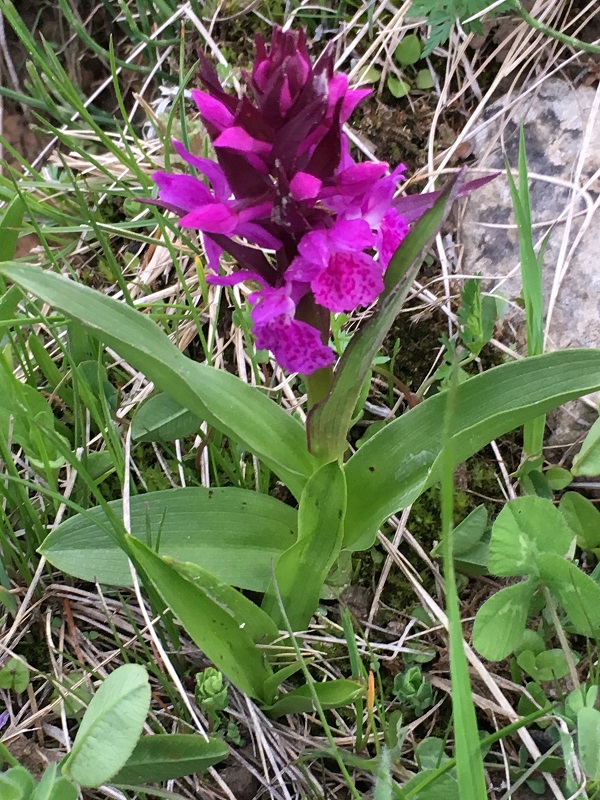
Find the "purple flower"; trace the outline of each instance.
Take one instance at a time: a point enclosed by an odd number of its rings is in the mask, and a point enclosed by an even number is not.
[[[211,275],[207,280],[224,286],[251,279],[261,287],[249,297],[257,347],[271,350],[277,360],[287,371],[309,373],[333,363],[335,354],[328,345],[330,312],[348,312],[375,301],[383,289],[383,276],[389,260],[408,231],[408,223],[394,207],[394,194],[405,169],[402,165],[390,174],[386,163],[354,163],[342,127],[358,103],[370,91],[349,89],[347,76],[334,74],[332,54],[328,49],[313,63],[309,57],[304,30],[296,34],[275,28],[270,49],[259,36],[256,40],[256,58],[250,74],[245,74],[248,91],[241,99],[226,92],[210,62],[201,54],[200,79],[204,88],[192,93],[216,154],[216,162],[189,154],[178,141],[173,144],[181,157],[204,177],[158,172],[153,177],[160,190],[156,203],[180,215],[180,225],[202,231],[210,268],[217,273],[223,250],[233,256],[241,270],[229,276]]]

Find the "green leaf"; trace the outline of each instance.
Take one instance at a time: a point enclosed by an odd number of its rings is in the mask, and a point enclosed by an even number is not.
[[[396,318],[408,294],[426,251],[450,209],[459,187],[455,179],[448,183],[433,206],[415,224],[394,255],[386,272],[386,290],[373,315],[349,343],[335,371],[332,388],[328,396],[310,411],[307,421],[307,433],[312,452],[323,461],[332,461],[342,456],[347,448],[347,435],[364,382],[371,370],[373,362],[387,332]],[[361,449],[371,444],[372,438]]]
[[[0,272],[20,286],[84,325],[94,335],[117,352],[185,408],[240,443],[259,458],[281,478],[295,495],[299,496],[308,477],[314,470],[314,460],[307,451],[303,426],[262,393],[231,374],[191,360],[185,357],[157,324],[147,316],[120,302],[56,274],[32,266],[9,263],[0,266]]]
[[[178,560],[197,564],[223,581],[241,588],[265,592],[272,578],[272,565],[296,539],[297,513],[293,508],[267,495],[233,487],[209,489],[202,487],[183,487],[134,496],[130,500],[131,535],[159,547],[159,553]],[[57,569],[84,580],[112,585],[132,585],[127,556],[105,529],[111,524],[103,508],[96,507],[82,514],[73,516],[58,526],[43,542],[40,551]],[[108,503],[118,520],[122,518],[122,500]]]
[[[24,692],[29,684],[30,673],[28,667],[18,658],[12,657],[0,671],[0,688],[12,690],[18,693]]]
[[[594,477],[600,474],[600,418],[592,426],[585,438],[580,450],[573,460],[573,465],[571,471],[574,476],[587,476]]]
[[[127,664],[118,668],[108,676],[92,699],[80,725],[71,751],[61,766],[63,774],[80,785],[87,787],[97,787],[108,780],[122,768],[133,751],[141,733],[150,705],[150,687],[146,670],[138,664]]]
[[[364,686],[354,680],[340,679],[317,683],[313,683],[312,686],[323,709],[344,707],[352,703],[365,694]],[[310,686],[304,685],[287,693],[271,706],[268,710],[269,715],[275,718],[289,714],[309,713],[315,709],[313,698]]]
[[[493,440],[567,401],[600,389],[600,350],[569,350],[550,353],[497,367],[471,378],[458,386],[455,431],[450,444],[454,464],[460,464]],[[348,487],[348,506],[344,546],[353,550],[365,549],[371,546],[377,529],[389,516],[411,504],[424,490],[438,481],[442,431],[440,423],[446,402],[446,393],[441,393],[426,400],[415,408],[389,424],[365,443],[345,464]]]
[[[344,472],[336,461],[321,467],[308,481],[300,499],[298,522],[298,541],[280,556],[275,566],[275,577],[263,604],[266,611],[283,626],[277,598],[279,592],[291,630],[301,630],[306,628],[318,604],[326,577],[339,554],[342,542],[344,517],[346,506],[346,484]]]
[[[490,544],[488,566],[490,572],[500,576],[517,576],[538,575],[537,559],[541,553],[555,553],[560,556],[565,555],[573,539],[573,535],[561,514],[551,501],[535,496],[527,496],[518,498],[507,503],[494,522]]]
[[[529,579],[512,586],[501,589],[489,598],[477,612],[473,628],[473,645],[481,655],[491,661],[503,660],[520,645],[525,629],[530,603],[537,584],[533,580]]]
[[[406,80],[397,78],[391,75],[389,75],[386,82],[387,87],[392,95],[398,99],[406,96],[410,92],[411,84]]]
[[[553,491],[561,491],[571,484],[573,479],[572,473],[567,469],[555,466],[549,468],[545,473],[545,477]]]
[[[594,708],[584,707],[577,713],[577,734],[578,752],[581,765],[587,777],[595,782],[600,781],[600,712]]]
[[[195,773],[203,773],[215,764],[226,758],[229,753],[229,747],[220,739],[213,737],[207,739],[199,735],[171,734],[160,734],[140,738],[132,754],[123,768],[113,777],[111,782],[117,784],[136,784],[157,783],[186,776]]]
[[[420,90],[426,91],[431,89],[435,86],[435,81],[433,76],[429,68],[425,68],[418,71],[415,80],[415,86]]]
[[[541,579],[560,603],[568,615],[571,625],[575,632],[588,637],[598,638],[600,631],[600,588],[591,577],[584,573],[573,563],[562,558],[559,555],[549,553],[539,556],[538,560]]]
[[[6,207],[0,223],[0,262],[9,261],[15,257],[19,235],[23,225],[23,219],[25,208],[23,201],[20,196],[16,195]]]
[[[482,574],[487,572],[489,545],[489,534],[487,529],[488,515],[486,507],[482,504],[471,511],[468,516],[457,525],[452,531],[453,549],[453,555],[456,563],[457,569],[468,574]],[[431,556],[442,557],[442,542],[440,542],[431,550]]]
[[[422,51],[422,45],[419,37],[414,34],[406,34],[395,49],[394,56],[397,62],[402,66],[408,66],[413,64],[420,60]]]
[[[277,627],[269,617],[242,594],[195,565],[189,564],[172,565],[152,551],[140,541],[130,536],[129,544],[136,561],[196,644],[216,666],[238,687],[252,697],[268,702],[264,688],[265,682],[272,676],[272,671],[265,662],[264,654],[255,644],[259,638],[266,644],[278,635]]]
[[[132,438],[136,441],[172,441],[197,432],[201,423],[200,418],[190,412],[166,393],[160,393],[151,397],[143,403],[135,414],[132,425]]]
[[[569,664],[564,653],[561,649],[556,648],[547,650],[535,655],[532,651],[524,650],[517,656],[517,663],[530,677],[539,682],[560,680],[569,674]]]
[[[35,781],[27,769],[20,765],[12,767],[5,772],[0,773],[0,795],[3,800],[29,800],[32,792],[35,786]]]
[[[600,512],[592,502],[577,492],[567,492],[562,497],[559,505],[559,509],[565,519],[568,526],[576,535],[578,544],[583,550],[590,551],[600,546]]]

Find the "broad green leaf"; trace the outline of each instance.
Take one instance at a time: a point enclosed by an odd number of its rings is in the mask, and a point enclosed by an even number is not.
[[[136,441],[170,441],[181,438],[198,431],[201,423],[200,419],[167,394],[161,392],[151,397],[141,405],[134,417],[132,425],[132,438]]]
[[[298,519],[298,541],[280,556],[275,566],[274,582],[265,598],[263,606],[272,617],[283,625],[277,599],[278,592],[285,608],[288,624],[295,630],[303,630],[307,625],[318,604],[324,582],[340,551],[343,534],[343,524],[346,507],[346,484],[344,472],[336,461],[321,467],[308,481],[300,499]]]
[[[183,487],[134,496],[130,500],[131,535],[159,548],[159,553],[178,560],[197,564],[223,581],[242,588],[265,592],[272,578],[272,564],[296,539],[297,513],[294,509],[269,496],[243,489],[226,488]],[[110,523],[104,510],[97,506],[86,513],[73,516],[57,527],[43,542],[40,552],[61,571],[84,580],[113,585],[131,585],[127,557],[106,530]],[[117,518],[122,518],[122,501],[108,503]]]
[[[580,450],[574,458],[571,471],[574,476],[588,476],[592,477],[600,475],[600,418],[592,426],[585,439]]]
[[[526,496],[512,500],[506,504],[494,522],[489,550],[488,567],[491,573],[501,576],[519,576],[538,575],[537,559],[540,553],[555,553],[560,556],[565,555],[573,539],[573,535],[561,514],[551,501],[535,496]]]
[[[386,82],[388,88],[390,92],[395,98],[399,99],[406,96],[410,92],[411,84],[406,80],[397,78],[391,75],[389,75]]]
[[[461,184],[455,179],[448,183],[433,206],[417,221],[394,255],[386,272],[386,291],[374,314],[347,346],[335,372],[331,393],[311,410],[307,422],[307,432],[312,452],[324,461],[334,460],[342,456],[347,448],[347,435],[363,384],[372,367],[373,361],[387,332],[393,323],[405,300],[428,247],[439,229],[449,210]]]
[[[82,786],[97,787],[108,780],[122,768],[133,751],[141,733],[150,705],[150,687],[146,670],[138,664],[127,664],[118,668],[105,679],[92,699],[82,720],[70,753],[61,766],[63,774]]]
[[[530,602],[536,587],[535,582],[530,579],[502,589],[489,598],[479,609],[475,618],[473,629],[473,643],[478,652],[485,658],[492,661],[502,660],[517,648],[521,641],[525,630]]]
[[[23,219],[25,208],[23,201],[20,196],[16,195],[5,208],[0,225],[0,262],[8,261],[14,258],[15,256],[19,234],[23,225]]]
[[[421,58],[422,49],[422,44],[418,36],[414,34],[406,34],[397,46],[394,55],[397,62],[403,66],[408,66],[414,64]]]
[[[577,713],[577,734],[578,752],[581,765],[587,777],[595,782],[600,781],[600,711],[594,708],[584,707]]]
[[[49,800],[77,800],[78,796],[78,791],[77,787],[65,778],[61,777],[54,784]],[[32,800],[37,800],[37,798],[32,798]]]
[[[314,469],[314,460],[307,451],[304,431],[301,424],[263,394],[224,370],[218,370],[185,357],[162,330],[145,314],[89,288],[37,267],[9,263],[0,265],[0,273],[86,327],[100,340],[114,349],[131,364],[142,371],[158,388],[166,392],[188,410],[240,443],[259,458],[281,478],[295,495],[299,496],[308,477]]]
[[[452,534],[453,554],[457,569],[468,574],[482,574],[487,572],[489,545],[489,533],[487,529],[488,513],[484,505],[480,505],[471,511],[468,516],[453,529]],[[433,548],[431,554],[436,557],[442,557],[442,541]]]
[[[402,788],[403,792],[402,797],[410,797],[410,800],[460,800],[458,784],[455,778],[447,773],[438,774],[438,770],[427,770],[421,771],[404,784]],[[419,792],[419,787],[423,782],[427,782],[426,788]],[[429,781],[433,779],[431,783]]]
[[[565,677],[569,674],[569,664],[563,651],[557,647],[549,650],[545,650],[537,655],[529,650],[523,650],[517,657],[517,663],[528,675],[538,682],[553,681],[559,680]],[[575,654],[572,654],[576,664],[578,660]]]
[[[454,464],[460,464],[493,440],[567,401],[600,389],[600,350],[559,351],[499,366],[469,379],[458,386],[455,431],[450,444]],[[389,516],[411,504],[424,490],[438,481],[442,433],[441,425],[447,393],[441,393],[426,400],[370,438],[345,464],[348,487],[348,506],[344,546],[354,550],[371,547],[377,529]]]
[[[21,765],[12,767],[5,772],[0,773],[0,796],[4,800],[12,800],[12,798],[28,800],[35,786],[35,782],[28,770]]]
[[[311,684],[323,709],[344,707],[352,703],[365,694],[365,689],[363,685],[355,681],[346,679],[341,679]],[[268,710],[269,716],[278,717],[289,714],[308,713],[315,709],[311,687],[304,685],[287,693],[272,705]]]
[[[0,671],[0,688],[12,690],[18,693],[23,693],[29,684],[30,673],[28,667],[18,658],[12,657]]]
[[[600,588],[591,577],[583,572],[572,562],[566,560],[555,554],[542,554],[538,560],[541,579],[560,603],[567,613],[570,622],[575,632],[588,637],[597,638],[600,634]]]
[[[415,80],[415,86],[419,89],[425,91],[433,88],[435,84],[434,76],[432,74],[430,68],[425,68],[418,71]]]
[[[39,783],[32,794],[29,800],[77,800],[78,794],[78,788],[64,777],[57,777],[58,773],[58,765],[53,763],[47,767]]]
[[[573,479],[572,473],[567,469],[556,466],[554,467],[550,467],[544,474],[544,476],[553,491],[561,491],[571,484]]]
[[[589,551],[600,546],[600,512],[592,502],[577,492],[567,492],[562,497],[559,505],[559,509],[571,530],[576,534],[578,545],[583,549]]]
[[[223,740],[212,737],[207,740],[202,735],[160,734],[140,738],[132,754],[123,768],[113,777],[111,782],[117,784],[137,784],[156,783],[182,777],[195,773],[202,773],[228,756],[229,748]]]
[[[273,675],[265,660],[264,654],[257,646],[251,632],[264,634],[265,644],[277,635],[277,629],[265,613],[237,591],[194,565],[178,565],[186,569],[187,576],[193,571],[195,580],[181,574],[178,568],[168,563],[136,538],[129,537],[131,550],[137,562],[196,644],[216,666],[239,688],[252,697],[268,702],[270,698],[264,697],[264,683]]]

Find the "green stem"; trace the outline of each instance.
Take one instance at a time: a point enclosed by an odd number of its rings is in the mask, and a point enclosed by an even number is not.
[[[560,42],[569,46],[576,50],[580,50],[594,54],[600,54],[600,46],[585,42],[581,40],[563,33],[542,23],[531,16],[523,7],[519,0],[516,0],[516,9],[523,19],[528,24],[533,28]]]

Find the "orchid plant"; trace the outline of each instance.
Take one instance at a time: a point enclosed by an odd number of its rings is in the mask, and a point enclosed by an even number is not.
[[[357,681],[328,682],[281,693],[280,685],[301,665],[280,666],[276,645],[281,629],[304,631],[324,593],[329,573],[343,554],[371,547],[386,519],[410,503],[459,464],[498,436],[575,397],[600,389],[600,354],[581,350],[548,354],[497,367],[428,398],[387,425],[352,453],[347,438],[375,357],[407,294],[423,257],[457,197],[478,187],[458,173],[441,191],[396,198],[406,167],[354,161],[343,126],[368,90],[350,89],[347,76],[335,73],[330,50],[312,63],[304,34],[275,29],[270,48],[257,36],[257,55],[242,97],[226,92],[208,59],[200,53],[201,88],[192,92],[216,158],[199,157],[174,141],[175,152],[199,174],[154,173],[159,197],[148,201],[179,216],[179,226],[202,232],[208,282],[225,287],[248,281],[255,288],[249,296],[256,347],[270,350],[283,370],[303,373],[309,394],[306,426],[265,395],[228,372],[189,360],[147,315],[91,289],[28,265],[6,262],[0,266],[3,275],[84,326],[143,373],[170,398],[169,415],[192,412],[191,433],[200,420],[231,439],[269,468],[295,498],[293,505],[249,489],[182,487],[107,503],[97,492],[98,507],[68,518],[49,534],[40,551],[57,567],[80,578],[118,585],[131,583],[131,560],[156,606],[168,605],[200,648],[228,678],[275,715],[349,702],[365,691]],[[372,312],[337,360],[329,341],[331,315],[372,306]],[[456,606],[452,675],[469,685]],[[133,422],[132,436],[146,437],[143,405]],[[451,540],[446,536],[445,569],[452,570]],[[242,590],[260,593],[260,604],[251,601]],[[465,730],[475,718],[462,715]],[[76,458],[59,443],[65,458]],[[464,796],[481,797],[479,788]],[[469,745],[479,752],[477,736]]]

